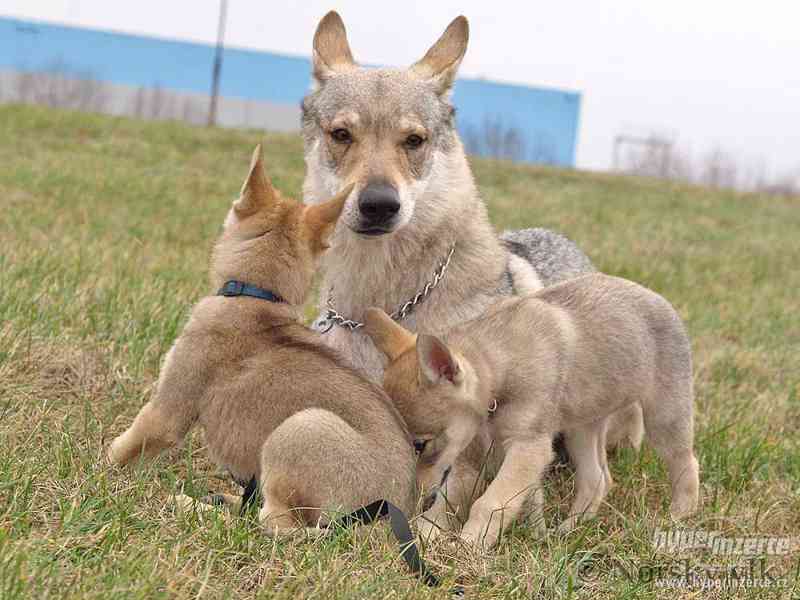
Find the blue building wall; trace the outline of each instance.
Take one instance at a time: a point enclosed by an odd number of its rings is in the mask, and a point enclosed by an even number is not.
[[[210,45],[0,18],[0,69],[29,71],[47,69],[59,61],[73,70],[90,73],[93,78],[111,83],[140,87],[158,86],[184,92],[205,93],[209,90],[214,47]],[[522,140],[520,159],[569,166],[574,165],[580,107],[580,93],[505,84],[473,79],[459,79],[455,86],[453,101],[457,108],[458,125],[469,147],[472,139],[480,138],[487,127],[514,130]],[[225,51],[220,90],[222,96],[297,105],[310,86],[310,59],[228,47]]]

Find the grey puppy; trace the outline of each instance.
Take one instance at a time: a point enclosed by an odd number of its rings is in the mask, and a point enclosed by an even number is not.
[[[570,455],[576,466],[576,494],[570,513],[560,528],[570,530],[581,517],[594,515],[612,484],[606,460],[605,437],[609,418],[625,406],[636,405],[643,411],[647,437],[666,464],[672,487],[671,514],[677,519],[691,514],[697,508],[699,491],[698,464],[693,451],[693,389],[691,347],[683,325],[673,307],[659,295],[628,280],[592,273],[520,298],[506,300],[479,318],[456,327],[442,338],[411,334],[379,310],[368,311],[366,330],[390,361],[383,384],[417,440],[424,448],[418,470],[418,483],[437,496],[428,518],[435,522],[445,506],[438,489],[447,478],[452,465],[478,434],[488,427],[496,449],[504,455],[498,473],[484,494],[473,504],[461,535],[469,542],[494,546],[502,530],[515,521],[527,496],[535,494],[541,518],[541,477],[552,456],[550,441],[555,431],[564,431]]]

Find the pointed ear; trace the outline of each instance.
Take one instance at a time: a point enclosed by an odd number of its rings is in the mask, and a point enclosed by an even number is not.
[[[241,189],[240,198],[232,204],[237,217],[242,218],[253,214],[263,207],[276,201],[276,193],[264,170],[261,143],[255,149],[252,156],[248,175]]]
[[[321,85],[337,71],[344,70],[356,66],[347,40],[345,25],[337,12],[331,10],[323,17],[318,26],[313,41],[313,75],[317,83]]]
[[[414,345],[416,336],[397,323],[383,311],[377,308],[369,308],[365,314],[364,321],[365,325],[364,330],[379,350],[392,362],[398,358]]]
[[[319,204],[305,207],[304,220],[310,232],[310,238],[317,246],[321,250],[327,249],[330,235],[333,233],[337,221],[349,196],[354,188],[354,184],[350,183],[331,199]]]
[[[458,68],[466,52],[469,35],[469,27],[467,19],[462,15],[453,20],[439,39],[428,51],[425,56],[411,67],[411,71],[417,78],[430,80],[437,86],[437,93],[442,95],[448,92],[451,88],[456,76]]]
[[[446,380],[453,384],[459,384],[463,379],[463,374],[460,365],[447,346],[438,338],[432,335],[420,334],[417,339],[416,347],[420,371],[425,380],[433,384]]]

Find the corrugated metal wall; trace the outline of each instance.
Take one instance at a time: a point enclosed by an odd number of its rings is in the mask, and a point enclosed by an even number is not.
[[[207,102],[214,48],[209,45],[0,18],[0,69],[5,72],[0,80],[0,98],[7,100],[20,99],[20,84],[13,82],[18,73],[48,72],[39,76],[42,87],[51,79],[85,77],[106,83],[104,110],[115,113],[201,121]],[[453,101],[458,108],[457,121],[468,150],[473,153],[566,166],[574,166],[580,107],[580,93],[505,84],[481,80],[461,79],[456,83]],[[266,129],[291,130],[299,128],[299,103],[310,85],[310,59],[226,47],[220,89],[219,123],[223,125],[257,127]],[[142,106],[158,90],[158,111]]]

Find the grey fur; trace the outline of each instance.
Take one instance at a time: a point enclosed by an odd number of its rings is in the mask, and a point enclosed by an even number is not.
[[[510,252],[523,258],[532,265],[543,285],[548,286],[584,274],[597,271],[587,256],[576,244],[561,234],[542,228],[529,228],[518,230],[506,230],[499,237]]]
[[[498,286],[496,294],[503,296],[510,296],[515,295],[514,278],[510,268],[507,268],[502,277]]]

